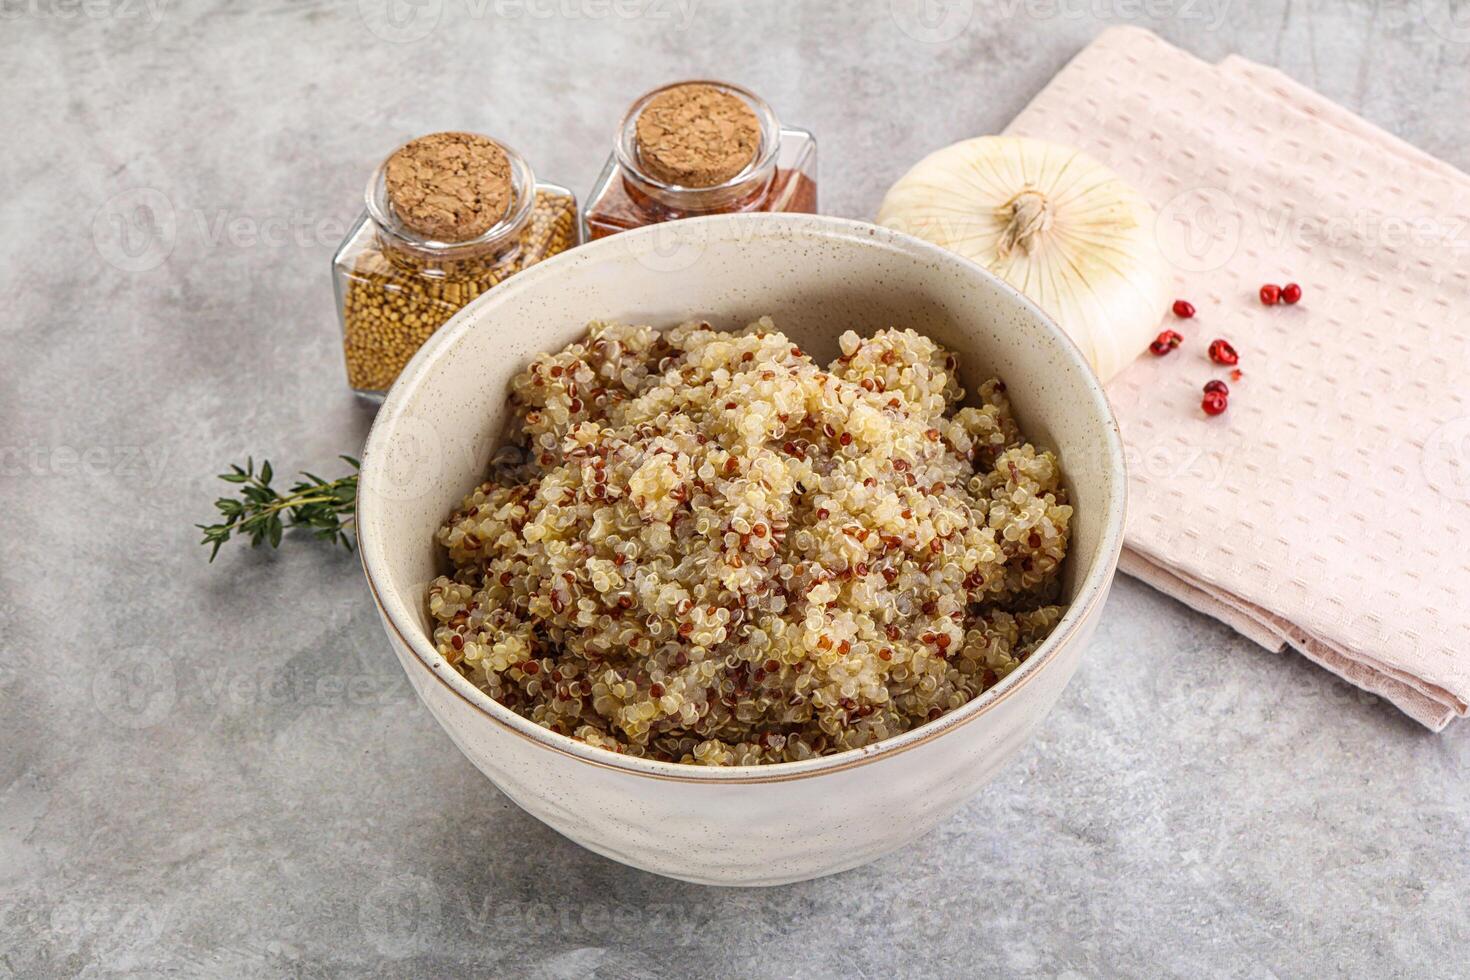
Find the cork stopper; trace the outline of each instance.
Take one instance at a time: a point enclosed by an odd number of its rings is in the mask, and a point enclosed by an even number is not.
[[[460,132],[440,132],[416,139],[399,148],[387,161],[385,179],[389,204],[405,228],[422,238],[451,243],[469,241],[482,235],[505,217],[514,194],[510,162],[504,150],[492,140],[476,134]]]
[[[693,188],[711,187],[728,181],[751,163],[760,148],[761,126],[753,110],[742,98],[708,84],[692,83],[670,87],[649,100],[636,119],[636,137],[640,163],[647,173],[664,183]]]

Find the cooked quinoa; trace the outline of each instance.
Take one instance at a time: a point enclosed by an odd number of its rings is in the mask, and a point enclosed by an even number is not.
[[[510,433],[485,482],[470,493],[437,534],[455,570],[430,584],[429,601],[437,650],[494,699],[542,726],[612,751],[678,762],[719,765],[785,762],[861,747],[918,726],[968,702],[1017,667],[1053,629],[1066,607],[1056,604],[1071,512],[1057,457],[1028,443],[1012,417],[1003,382],[990,379],[964,408],[955,356],[911,329],[841,336],[841,357],[823,369],[764,318],[738,333],[690,322],[663,333],[647,326],[592,323],[586,340],[537,358],[512,382]]]

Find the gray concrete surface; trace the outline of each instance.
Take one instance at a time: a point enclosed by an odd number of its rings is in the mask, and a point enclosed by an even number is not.
[[[388,976],[458,974],[543,977],[756,976],[1463,975],[1470,943],[1470,725],[1436,736],[1295,657],[1269,655],[1134,581],[1119,581],[1093,651],[1043,732],[984,794],[922,843],[860,872],[772,891],[716,891],[652,878],[589,854],[523,815],[468,765],[415,701],[383,641],[353,558],[299,542],[274,555],[231,547],[209,566],[191,524],[208,516],[220,467],[247,454],[319,469],[361,443],[370,415],[345,392],[327,266],[369,170],[400,139],[441,127],[467,127],[505,135],[549,177],[585,190],[597,173],[622,106],[651,84],[691,74],[741,79],[820,137],[825,210],[866,217],[905,165],[943,142],[1000,128],[1067,59],[1108,23],[1140,23],[1212,60],[1236,50],[1281,68],[1420,147],[1470,169],[1470,9],[1443,1],[1016,0],[937,3],[919,20],[916,0],[857,4],[691,0],[427,0],[390,21],[355,3],[0,0],[0,452],[0,976]]]

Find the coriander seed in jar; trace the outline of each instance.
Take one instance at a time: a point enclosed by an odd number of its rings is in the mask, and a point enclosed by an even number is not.
[[[483,135],[443,131],[404,143],[375,171],[366,191],[366,210],[334,255],[333,270],[349,385],[361,395],[379,400],[420,346],[444,323],[475,297],[522,270],[580,242],[576,197],[564,187],[537,182],[528,163],[510,147]]]

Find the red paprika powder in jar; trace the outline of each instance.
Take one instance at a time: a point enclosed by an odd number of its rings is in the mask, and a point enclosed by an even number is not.
[[[768,103],[743,88],[722,82],[690,81],[671,84],[647,93],[632,105],[622,121],[613,153],[588,198],[584,214],[585,238],[594,239],[650,224],[700,215],[755,211],[817,213],[816,141],[808,131],[782,127]]]

